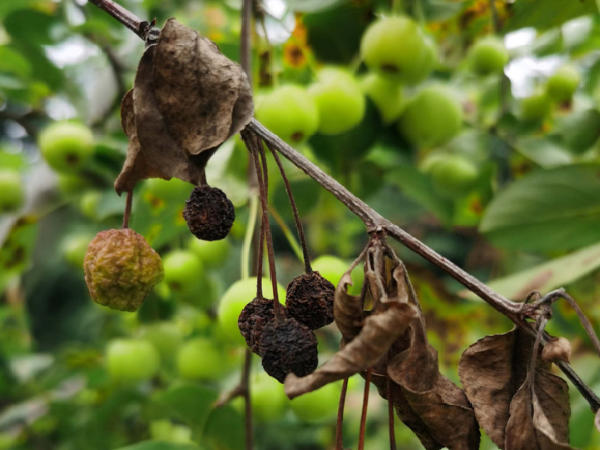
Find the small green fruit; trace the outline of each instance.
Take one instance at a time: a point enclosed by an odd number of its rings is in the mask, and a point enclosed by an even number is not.
[[[114,381],[129,383],[141,381],[149,379],[155,375],[159,368],[159,356],[155,349],[149,342],[141,340],[121,339],[111,340],[108,346],[106,356],[106,362],[109,374]]]
[[[40,134],[39,141],[39,146],[43,157],[52,168],[58,172],[63,173],[72,173],[82,168],[85,163],[93,155],[93,144],[94,140],[92,132],[89,128],[82,124],[74,122],[56,122],[49,126]]]
[[[289,144],[294,145],[303,142],[315,133],[319,125],[319,112],[314,101],[303,88],[298,86],[289,85],[278,88],[261,99],[257,105],[256,118],[269,129]]]
[[[293,412],[300,420],[307,423],[316,424],[334,421],[337,416],[338,407],[341,388],[341,382],[334,382],[326,385],[315,391],[304,394],[292,400],[290,404]]]
[[[435,41],[429,36],[424,36],[425,44],[425,49],[421,57],[414,65],[406,67],[402,77],[401,78],[402,82],[409,85],[415,85],[420,83],[427,78],[436,66],[437,66],[439,57]]]
[[[165,256],[164,260],[165,276],[165,280],[171,292],[175,297],[187,302],[200,305],[209,306],[212,299],[204,293],[203,289],[206,285],[205,272],[203,264],[197,256],[190,251],[184,250],[175,250]]]
[[[545,91],[535,93],[529,97],[521,99],[520,104],[520,119],[526,122],[532,122],[541,121],[547,117],[551,113],[552,104],[550,98]]]
[[[472,69],[476,74],[484,76],[496,73],[501,73],[509,60],[509,55],[501,39],[494,37],[486,37],[476,42],[471,49],[469,56]]]
[[[86,234],[78,235],[69,237],[65,242],[63,248],[63,253],[66,260],[72,267],[82,270],[89,243],[93,240],[93,236]]]
[[[100,191],[92,190],[94,191],[88,191],[83,194],[79,202],[80,212],[87,218],[93,220],[97,218],[98,207],[102,199],[103,193]]]
[[[477,168],[471,161],[464,157],[459,155],[445,155],[437,160],[430,168],[430,172],[436,192],[443,196],[453,198],[463,196],[472,188],[478,177],[478,172]]]
[[[321,276],[329,281],[336,287],[344,274],[350,268],[350,263],[338,257],[330,255],[322,255],[311,262],[312,269],[319,272]],[[349,286],[348,292],[356,296],[360,293],[363,284],[364,272],[362,265],[358,264],[351,273],[351,275],[353,286]]]
[[[197,239],[192,236],[189,242],[189,248],[202,262],[205,267],[210,268],[217,268],[222,266],[227,260],[231,251],[231,245],[227,239],[225,239],[214,241],[205,241]]]
[[[90,182],[85,178],[79,175],[69,174],[59,174],[58,179],[58,186],[61,192],[66,195],[80,195],[84,191],[90,187]]]
[[[364,93],[374,102],[378,109],[384,124],[389,124],[397,120],[401,113],[404,105],[403,101],[402,86],[395,81],[373,73],[368,75],[362,80],[361,85]]]
[[[283,416],[290,402],[285,395],[284,386],[275,379],[263,372],[258,375],[251,377],[251,390],[253,411],[258,422],[274,422],[280,420]]]
[[[162,361],[168,361],[174,358],[183,340],[182,334],[178,327],[174,323],[166,322],[161,322],[147,326],[142,332],[141,337],[152,344],[159,354]]]
[[[178,201],[183,202],[188,198],[194,186],[190,183],[185,182],[176,178],[169,179],[168,181],[160,178],[152,178],[147,180],[145,186],[147,191],[155,197],[167,201]]]
[[[362,58],[370,70],[377,72],[386,76],[393,77],[401,81],[406,81],[406,73],[412,73],[408,78],[414,77],[415,66],[420,63],[426,50],[426,43],[423,35],[417,24],[409,18],[403,17],[391,17],[378,20],[372,23],[362,36],[360,51]]]
[[[365,98],[358,84],[351,75],[341,69],[327,68],[319,73],[318,81],[308,89],[317,106],[319,117],[319,132],[323,134],[334,135],[343,133],[357,126],[361,121],[365,113]]]
[[[445,143],[459,133],[462,127],[463,115],[461,104],[449,89],[440,85],[433,85],[424,89],[413,99],[406,106],[398,124],[399,130],[405,138],[415,145],[424,148],[428,148]]]
[[[556,102],[565,102],[570,100],[577,88],[581,78],[580,74],[577,68],[572,65],[568,64],[558,69],[553,75],[551,75],[547,81],[546,90],[550,98]]]
[[[221,331],[223,336],[231,342],[241,345],[246,345],[245,340],[240,333],[238,326],[238,318],[243,308],[256,297],[257,277],[252,277],[247,279],[238,281],[229,287],[221,299],[219,305],[218,314]],[[263,277],[262,282],[263,296],[269,299],[273,299],[273,292],[271,280]],[[286,290],[278,284],[277,289],[279,300],[283,305],[285,300]]]
[[[12,213],[18,211],[23,206],[25,199],[25,193],[20,175],[17,171],[7,170],[0,170],[0,215],[8,213]]]
[[[177,366],[179,374],[183,379],[198,380],[218,380],[227,372],[228,368],[227,361],[222,351],[213,340],[202,338],[197,338],[188,342],[181,347],[177,356]]]

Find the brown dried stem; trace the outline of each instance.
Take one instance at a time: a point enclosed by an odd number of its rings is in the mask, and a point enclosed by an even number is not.
[[[251,395],[250,378],[252,351],[247,347],[245,353],[244,366],[242,372],[242,377],[241,384],[243,388],[243,392],[245,407],[245,438],[246,450],[252,450],[254,446],[253,444],[254,440],[253,423],[252,408]]]
[[[358,446],[358,450],[364,450],[364,445],[366,430],[366,421],[368,405],[369,391],[372,373],[372,369],[371,368],[366,371],[364,392],[363,397],[363,401],[361,417],[360,426]]]
[[[396,450],[395,430],[394,425],[394,412],[393,395],[392,391],[393,387],[393,383],[391,377],[387,376],[387,387],[388,407],[388,422],[390,445],[390,450]],[[388,354],[388,362],[389,360],[389,352]]]
[[[123,229],[127,229],[129,226],[129,222],[131,214],[132,208],[133,190],[131,190],[127,192],[127,193],[125,209],[123,218],[122,227]]]
[[[298,234],[302,248],[305,267],[305,272],[310,275],[313,271],[311,266],[307,243],[303,227],[299,215],[297,207],[290,184],[280,159],[276,151],[274,150],[267,144],[267,146],[273,155],[273,156],[281,174],[293,213],[294,218]]]
[[[366,204],[352,194],[339,183],[287,144],[257,121],[253,119],[246,128],[246,132],[254,134],[262,138],[268,146],[280,153],[335,196],[365,223],[369,231],[384,231],[405,246],[448,274],[512,321],[521,329],[531,336],[535,336],[535,331],[520,315],[521,305],[513,302],[492,290],[486,285],[431,249],[423,243],[380,215]],[[117,5],[112,0],[88,0],[105,11],[143,39],[148,33],[148,22],[142,21],[132,13]],[[595,411],[600,410],[600,399],[591,390],[577,375],[568,364],[559,361],[558,366],[573,383]]]
[[[349,378],[344,378],[340,395],[337,417],[336,426],[336,450],[343,450],[343,419],[345,403],[347,391],[348,383]]]

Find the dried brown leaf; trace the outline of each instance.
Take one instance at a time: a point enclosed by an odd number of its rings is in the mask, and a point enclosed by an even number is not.
[[[524,381],[512,400],[510,407],[510,418],[506,427],[504,449],[509,450],[569,450],[573,449],[568,445],[569,431],[568,426],[570,414],[568,387],[564,380],[538,368],[535,373],[535,392],[533,396],[530,388],[529,377]]]
[[[172,138],[167,129],[162,116],[156,106],[152,81],[153,62],[157,46],[153,45],[147,48],[139,64],[133,89],[126,94],[122,102],[121,112],[123,128],[129,139],[128,151],[126,160],[122,170],[115,182],[115,190],[120,194],[124,191],[132,190],[138,180],[157,177],[168,179],[175,177],[199,185],[204,167],[208,159],[208,154],[199,156],[191,156],[185,153]]]
[[[562,337],[558,337],[553,339],[546,343],[542,351],[542,359],[547,362],[562,361],[570,364],[571,351],[571,347],[570,343],[566,338]]]
[[[169,19],[161,32],[155,59],[153,79],[157,105],[163,116],[168,130],[176,143],[188,153],[194,155],[218,147],[229,137],[238,132],[252,120],[253,108],[251,92],[247,77],[240,66],[223,55],[216,44],[181,24],[174,19]]]
[[[501,448],[504,444],[504,436],[512,398],[527,377],[527,368],[531,355],[533,340],[516,328],[506,333],[485,337],[469,347],[461,357],[458,370],[460,379],[466,394],[475,411],[478,422],[495,444]]]
[[[334,295],[334,320],[344,339],[348,342],[360,333],[364,317],[363,306],[363,302],[360,296],[353,296],[348,293],[348,285],[352,285],[351,270],[343,275],[339,282]]]
[[[390,304],[388,309],[382,313],[369,316],[365,319],[363,328],[357,336],[340,350],[327,362],[314,373],[302,378],[297,377],[293,374],[289,374],[285,381],[285,390],[288,397],[292,399],[298,396],[315,390],[327,384],[361,372],[375,365],[387,352],[394,341],[405,329],[415,315],[415,310],[411,305],[398,303]]]

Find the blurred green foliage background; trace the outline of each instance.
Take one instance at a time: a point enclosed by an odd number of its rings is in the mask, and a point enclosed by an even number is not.
[[[203,247],[190,235],[181,213],[192,186],[179,180],[143,182],[135,191],[131,228],[144,235],[165,261],[166,281],[155,288],[138,313],[116,313],[91,302],[81,267],[87,244],[101,230],[120,227],[125,202],[111,187],[125,159],[127,144],[119,119],[120,99],[131,86],[144,43],[101,10],[83,0],[1,0],[0,5],[0,203],[8,209],[0,215],[0,449],[126,449],[135,450],[201,449],[235,450],[243,448],[243,404],[238,400],[216,409],[214,401],[238,383],[244,348],[224,334],[218,306],[228,288],[251,272],[250,231],[257,206],[255,193],[248,190],[248,156],[237,135],[225,142],[207,166],[208,183],[225,191],[236,207],[236,221],[228,239],[217,247]],[[274,110],[266,111],[269,96],[288,83],[312,89],[328,66],[337,65],[360,89],[364,110],[348,129],[333,135],[315,132],[316,123],[294,146],[368,204],[449,259],[513,300],[522,300],[532,290],[548,291],[564,285],[599,330],[600,267],[600,14],[592,0],[395,0],[265,0],[257,2],[252,57],[257,117],[284,116],[295,100],[271,100]],[[512,324],[422,258],[392,243],[408,268],[427,318],[430,342],[439,350],[441,371],[458,384],[457,363],[463,350],[485,335],[509,330]],[[310,399],[286,400],[281,386],[266,379],[255,356],[252,379],[255,386],[256,449],[333,449],[339,385]],[[305,174],[284,161],[308,237],[310,252],[318,269],[338,278],[362,249],[368,237],[361,222]],[[377,72],[361,58],[361,40],[369,24],[394,14],[409,16],[435,51],[431,66],[417,83],[396,82],[380,97],[365,80]],[[156,18],[159,27],[171,16],[216,42],[225,56],[240,61],[240,0],[120,0],[141,18]],[[283,287],[303,270],[289,204],[274,162],[270,159],[270,206],[279,282]],[[93,132],[92,150],[77,170],[52,170],[40,153],[41,133],[53,123],[78,122]],[[560,302],[548,331],[571,340],[575,371],[600,394],[600,365],[573,310]],[[439,141],[410,136],[419,125],[436,134],[450,119],[432,120],[437,106],[414,103],[425,89],[442,85],[459,107],[457,129]],[[600,439],[587,404],[572,387],[571,444],[582,449],[600,449]],[[509,58],[492,74],[477,74],[472,48],[484,37],[496,34]],[[371,389],[366,449],[387,448],[387,405]],[[364,381],[354,376],[346,406],[345,447],[356,448]],[[567,65],[577,74],[575,94],[552,100],[552,76]],[[120,343],[126,359],[139,357],[132,371],[145,365],[145,373],[129,377],[116,374],[107,350]],[[317,332],[321,363],[338,349],[339,334],[334,324]],[[396,419],[398,448],[423,448],[411,432]],[[411,105],[423,118],[407,119]],[[388,91],[399,97],[390,109]],[[496,448],[485,437],[481,448]],[[179,277],[187,289],[175,290]]]

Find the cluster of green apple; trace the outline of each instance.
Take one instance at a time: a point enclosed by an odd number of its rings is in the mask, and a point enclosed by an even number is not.
[[[16,212],[23,206],[25,199],[25,191],[22,179],[20,174],[17,170],[9,169],[0,169],[0,217],[5,214],[11,214]]]
[[[540,122],[547,118],[551,112],[554,104],[562,104],[570,102],[581,80],[581,76],[577,68],[571,64],[566,64],[557,69],[547,80],[544,86],[540,88],[530,96],[521,100],[520,105],[520,117],[523,121],[530,122]]]

